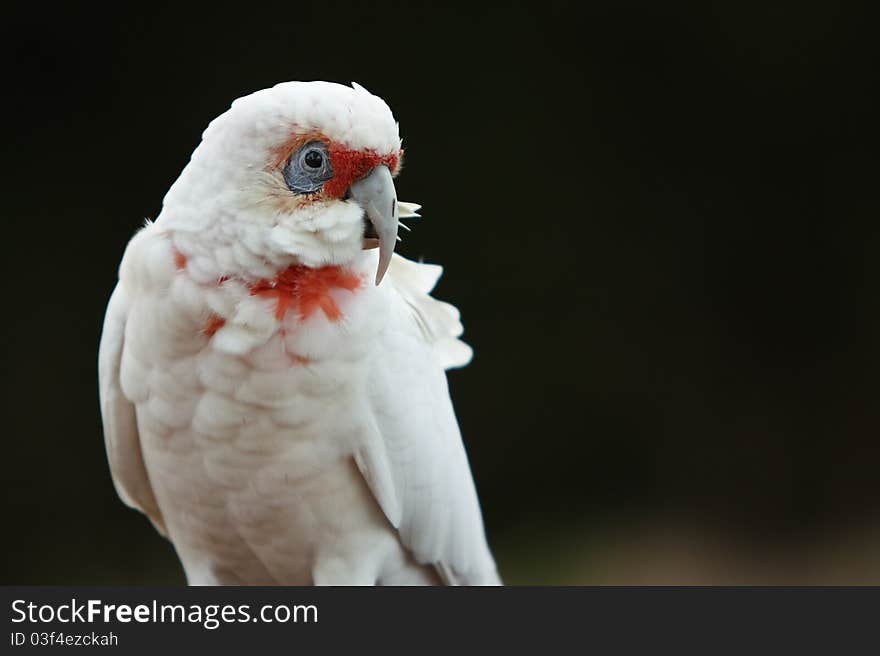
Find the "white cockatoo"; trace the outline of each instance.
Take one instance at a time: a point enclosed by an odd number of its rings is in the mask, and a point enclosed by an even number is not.
[[[108,305],[99,354],[100,393],[107,453],[115,485],[123,502],[141,511],[172,541],[191,584],[500,584],[485,534],[478,500],[447,386],[444,369],[465,365],[470,359],[456,308],[428,296],[442,271],[439,266],[412,262],[393,253],[400,218],[419,207],[397,201],[393,180],[403,157],[398,127],[386,103],[356,84],[350,87],[324,82],[289,82],[242,97],[209,125],[186,167],[166,195],[160,215],[132,238],[121,262],[118,283]]]

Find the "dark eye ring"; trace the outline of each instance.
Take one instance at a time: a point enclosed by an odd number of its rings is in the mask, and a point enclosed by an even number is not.
[[[282,172],[285,182],[291,191],[298,194],[309,194],[319,191],[325,182],[333,177],[333,169],[326,144],[316,141],[305,145],[298,151],[292,154]]]

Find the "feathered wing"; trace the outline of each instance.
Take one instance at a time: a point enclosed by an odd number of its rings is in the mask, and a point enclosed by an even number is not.
[[[486,540],[479,504],[463,443],[448,391],[445,369],[468,364],[472,350],[457,338],[462,331],[457,308],[428,296],[443,270],[440,266],[414,263],[395,254],[386,278],[392,297],[389,321],[369,378],[371,410],[376,422],[377,436],[363,445],[357,459],[359,467],[391,523],[398,529],[402,541],[420,563],[434,565],[446,583],[468,585],[501,584]]]
[[[109,302],[103,328],[99,352],[99,390],[106,449],[114,485],[123,502],[147,515],[161,535],[168,535],[144,463],[136,419],[135,406],[125,397],[120,384],[120,365],[122,358],[127,310],[127,301],[122,287],[118,284]]]

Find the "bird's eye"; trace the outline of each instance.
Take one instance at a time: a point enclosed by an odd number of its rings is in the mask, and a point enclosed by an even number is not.
[[[306,144],[291,156],[283,170],[283,176],[288,187],[293,192],[299,194],[307,194],[319,191],[325,182],[333,177],[333,171],[326,145],[320,141]]]
[[[304,157],[303,160],[307,168],[314,169],[320,169],[323,163],[323,157],[320,151],[313,149],[307,152]]]

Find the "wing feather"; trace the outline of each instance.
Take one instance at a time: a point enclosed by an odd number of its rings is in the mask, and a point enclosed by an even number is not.
[[[109,301],[103,328],[99,353],[99,390],[106,449],[114,485],[123,502],[147,515],[161,535],[167,535],[167,531],[152,488],[144,463],[136,419],[135,407],[125,396],[120,384],[120,366],[123,352],[127,304],[123,288],[118,284]]]
[[[398,529],[402,541],[419,562],[433,565],[445,581],[455,584],[475,585],[500,583],[486,539],[475,487],[449,393],[444,369],[468,363],[472,350],[456,338],[463,332],[457,308],[428,296],[443,270],[440,266],[415,263],[395,255],[387,276],[392,297],[389,321],[370,377],[371,407],[380,438],[363,446],[358,462],[380,462],[387,466],[387,474],[379,477],[361,464],[361,470],[387,516]]]

